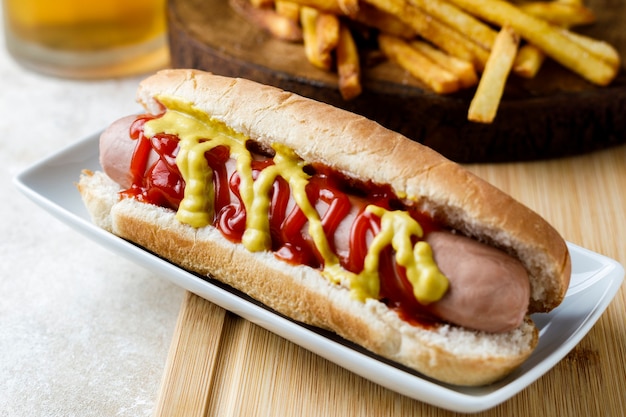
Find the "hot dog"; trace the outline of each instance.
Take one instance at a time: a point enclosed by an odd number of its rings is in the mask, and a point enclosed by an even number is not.
[[[114,123],[101,135],[101,163],[104,173],[84,173],[78,186],[96,223],[191,270],[220,279],[294,319],[332,330],[370,350],[444,382],[467,385],[487,384],[504,376],[526,359],[536,344],[537,332],[528,314],[552,309],[561,302],[569,280],[570,262],[566,245],[556,231],[535,213],[431,150],[387,130],[366,119],[271,87],[190,70],[167,70],[141,83],[137,97],[150,114],[125,118]]]
[[[526,271],[519,261],[502,251],[468,238],[445,231],[426,233],[424,240],[432,246],[436,262],[443,273],[451,282],[452,291],[448,291],[442,299],[421,307],[442,320],[469,328],[491,332],[508,331],[518,327],[524,319],[528,308],[530,287]],[[125,190],[134,186],[130,173],[137,140],[130,137],[131,125],[143,119],[130,116],[115,122],[102,134],[100,144],[101,164],[105,173]],[[343,214],[338,217],[337,228],[333,234],[332,243],[337,254],[345,258],[354,250],[350,244],[351,231],[358,215],[367,205],[367,199],[350,195]],[[400,291],[403,295],[408,292],[408,297],[393,298],[393,293],[399,292],[394,281],[400,280],[393,268],[389,271],[394,279],[387,281],[387,292],[392,293],[390,302],[397,304],[406,299],[405,305],[415,311],[417,302],[409,291]],[[234,159],[230,158],[223,163],[226,170],[224,178],[232,178],[236,171]],[[296,204],[292,194],[286,193],[285,203],[286,212],[292,212]],[[158,160],[158,152],[151,150],[147,168],[153,167]],[[279,256],[293,258],[295,254],[287,253],[287,247],[277,250]],[[296,233],[304,235],[304,241],[311,241],[308,231],[299,227]],[[223,206],[234,203],[236,199],[232,191]],[[388,262],[393,262],[391,254],[387,252]],[[263,156],[256,154],[255,159],[259,162]],[[317,212],[322,212],[328,208],[321,207]],[[494,297],[492,292],[497,292],[498,296]]]

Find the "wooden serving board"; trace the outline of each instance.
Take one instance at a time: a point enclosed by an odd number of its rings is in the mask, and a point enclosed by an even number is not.
[[[551,61],[547,62],[534,80],[525,80],[511,75],[495,122],[487,125],[468,122],[466,116],[473,89],[458,94],[442,96],[424,89],[420,83],[393,64],[386,62],[364,68],[364,94],[351,101],[344,101],[338,92],[336,76],[313,67],[305,58],[302,45],[277,40],[234,13],[226,0],[169,0],[168,12],[171,56],[173,67],[204,69],[218,74],[248,78],[335,105],[363,115],[426,145],[459,162],[489,162],[543,159],[587,152],[626,142],[626,73],[624,69],[609,87],[596,87]],[[587,0],[587,4],[597,15],[597,23],[578,30],[589,35],[609,42],[619,50],[622,58],[626,60],[626,0]]]
[[[360,377],[189,292],[182,305],[158,399],[155,417],[272,416],[278,417],[293,416],[381,417],[396,416],[455,416],[460,414],[436,408],[393,392]],[[567,240],[626,264],[626,144],[587,155],[545,161],[470,165],[469,169],[499,187],[541,214],[559,230]],[[582,341],[549,372],[513,398],[487,411],[474,415],[489,417],[514,416],[567,416],[626,416],[626,288],[622,287],[605,313]]]

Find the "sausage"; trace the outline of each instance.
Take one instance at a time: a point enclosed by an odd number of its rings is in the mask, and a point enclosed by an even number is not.
[[[100,164],[109,177],[119,184],[123,188],[128,188],[131,186],[132,178],[130,171],[131,161],[136,141],[130,140],[129,131],[130,126],[136,117],[134,116],[128,116],[114,122],[101,134],[99,151],[100,157]]]
[[[435,261],[442,272],[449,280],[449,288],[443,298],[425,307],[441,320],[472,329],[489,332],[504,332],[518,327],[523,321],[528,309],[530,293],[530,285],[527,272],[520,261],[502,251],[469,238],[447,231],[434,231],[426,234],[425,239],[432,247]],[[119,120],[110,126],[101,136],[100,144],[101,164],[105,173],[124,188],[130,187],[131,181],[129,169],[136,142],[129,137],[129,127],[136,117],[130,116]],[[360,198],[350,198],[352,206],[349,213],[341,220],[334,237],[334,246],[339,256],[349,251],[349,230],[356,215],[367,202]],[[234,164],[230,163],[227,168],[232,173]]]
[[[449,288],[443,298],[426,306],[429,311],[443,320],[469,328],[495,333],[508,331],[518,327],[526,316],[530,298],[530,285],[527,272],[519,260],[498,249],[470,238],[447,231],[433,231],[425,234],[425,241],[430,244],[437,266],[450,282]],[[335,246],[338,253],[347,252],[349,243],[347,230],[366,201],[352,198],[353,207],[349,214],[342,220],[335,235]]]
[[[136,143],[136,141],[130,138],[129,131],[131,124],[136,120],[136,116],[131,115],[120,119],[111,124],[101,135],[99,144],[100,164],[109,177],[119,184],[124,189],[129,188],[132,184],[132,178],[130,170],[131,162]],[[155,154],[148,160],[148,166],[155,162],[159,157]]]
[[[464,236],[451,233],[435,231],[427,234],[425,240],[431,245],[435,261],[440,269],[450,279],[450,286],[444,297],[429,307],[432,312],[439,317],[444,317],[452,323],[462,323],[466,327],[492,332],[503,332],[518,327],[526,315],[530,297],[530,285],[526,270],[520,261],[500,250]]]

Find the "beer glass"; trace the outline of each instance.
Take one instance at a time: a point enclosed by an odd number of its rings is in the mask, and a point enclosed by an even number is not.
[[[165,0],[102,0],[96,1],[74,0],[3,0],[6,44],[10,54],[25,67],[51,75],[76,78],[94,78],[115,77],[151,71],[168,65],[169,59],[166,38]]]

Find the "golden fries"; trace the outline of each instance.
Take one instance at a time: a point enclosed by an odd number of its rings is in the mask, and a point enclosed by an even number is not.
[[[327,13],[318,13],[315,24],[317,47],[319,55],[324,56],[329,56],[336,47],[339,41],[339,20],[336,15]]]
[[[339,7],[343,12],[345,15],[350,16],[355,16],[358,12],[360,6],[359,5],[359,0],[337,0],[338,2]]]
[[[253,7],[247,0],[229,0],[229,4],[239,13],[246,18],[268,32],[276,38],[292,42],[301,42],[303,38],[302,31],[296,22],[286,17],[279,14],[271,9]]]
[[[330,70],[332,62],[332,57],[328,51],[325,51],[320,48],[320,43],[326,42],[320,37],[327,36],[324,33],[320,34],[317,29],[318,18],[322,13],[317,10],[307,6],[303,6],[300,11],[303,34],[303,39],[306,57],[312,64],[321,69],[326,70]]]
[[[392,35],[404,38],[408,40],[416,37],[417,33],[411,26],[405,23],[395,16],[366,3],[360,5],[358,12],[354,17],[356,21],[370,27],[374,28],[381,32]]]
[[[595,20],[595,14],[589,9],[580,4],[574,4],[557,1],[546,2],[538,1],[536,2],[521,3],[519,7],[522,11],[556,25],[565,27],[569,27],[593,23]]]
[[[448,0],[458,6],[494,24],[503,25],[509,24],[520,36],[541,49],[549,56],[567,68],[577,73],[589,81],[599,85],[606,85],[612,81],[617,74],[617,70],[613,67],[561,33],[559,28],[551,25],[547,22],[531,15],[503,0]]]
[[[443,94],[454,92],[459,89],[459,80],[457,76],[432,61],[425,55],[421,53],[404,40],[390,35],[380,34],[378,39],[381,49],[388,57],[436,92]]]
[[[337,53],[337,69],[339,77],[339,89],[340,93],[345,100],[351,100],[362,92],[360,63],[357,46],[350,31],[346,25],[341,24],[339,34],[339,40],[336,51]]]
[[[483,123],[491,123],[495,117],[508,75],[512,67],[516,56],[519,43],[519,37],[510,26],[506,25],[500,31],[497,36],[492,50],[474,96],[470,104],[468,115],[468,120]]]
[[[542,50],[531,44],[526,44],[519,49],[513,67],[512,72],[524,78],[533,78],[539,70],[545,59],[545,55]]]
[[[561,34],[584,48],[590,53],[603,60],[617,71],[618,71],[621,63],[621,60],[618,52],[608,43],[566,30],[561,30]]]
[[[273,0],[250,0],[251,5],[255,7],[256,8],[262,8],[271,6],[273,2]]]
[[[553,24],[566,28],[577,25],[592,23],[595,19],[595,15],[588,9],[584,7],[581,0],[554,0],[551,2],[545,2],[539,1],[535,2],[521,3],[520,8],[526,12],[541,18]],[[533,78],[538,72],[546,57],[545,53],[537,46],[530,44],[526,44],[520,48],[513,67],[513,72],[518,75],[525,78]]]
[[[484,49],[459,32],[455,30],[426,14],[416,7],[403,0],[363,0],[368,3],[388,13],[396,16],[402,21],[414,29],[420,36],[436,45],[451,55],[472,62],[481,71],[488,57],[488,52]]]
[[[300,5],[313,8],[323,12],[331,13],[337,15],[353,16],[358,12],[360,5],[358,0],[290,0]]]
[[[428,43],[421,41],[414,41],[410,43],[412,47],[438,65],[457,76],[461,88],[467,88],[476,85],[478,81],[478,77],[473,65],[469,61],[465,61],[449,55],[433,47]]]
[[[409,3],[414,5],[429,15],[461,33],[471,40],[485,49],[490,51],[497,34],[493,29],[470,14],[445,0],[409,0]]]
[[[285,0],[276,0],[275,5],[275,9],[277,13],[295,22],[299,23],[300,9],[300,5],[291,1]]]
[[[476,90],[468,108],[468,120],[489,124],[494,119],[510,73],[527,78],[535,77],[546,59],[552,59],[589,81],[601,86],[609,84],[616,76],[621,67],[621,59],[616,49],[608,43],[572,32],[571,27],[590,24],[595,21],[595,14],[579,0],[424,0],[229,0],[234,9],[251,21],[278,38],[304,43],[304,56],[314,66],[324,71],[336,71],[339,92],[345,100],[353,99],[362,93],[362,64],[371,65],[386,57],[436,93],[447,94],[476,86]],[[378,52],[367,51],[362,60],[356,39],[378,41]]]
[[[581,5],[583,4],[583,0],[554,0],[554,1],[565,4],[576,5]]]
[[[290,0],[297,4],[315,9],[321,12],[331,13],[337,15],[341,15],[345,14],[342,9],[341,5],[339,4],[339,0]]]

